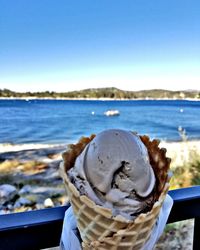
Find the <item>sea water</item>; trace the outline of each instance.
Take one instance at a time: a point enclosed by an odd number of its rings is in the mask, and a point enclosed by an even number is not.
[[[178,100],[115,100],[111,101],[93,100],[43,100],[39,99],[25,100],[19,100],[13,99],[11,100],[0,100],[0,143],[22,144],[31,143],[53,144],[64,143],[72,143],[76,141],[82,136],[87,136],[93,133],[97,133],[105,129],[114,128],[127,129],[125,130],[136,131],[140,134],[146,134],[153,138],[169,141],[176,141],[181,140],[180,131],[185,131],[188,140],[200,138],[200,101]],[[111,109],[118,110],[121,115],[115,116],[106,116],[104,112]]]

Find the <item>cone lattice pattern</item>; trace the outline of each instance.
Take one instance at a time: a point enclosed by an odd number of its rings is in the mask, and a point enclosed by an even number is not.
[[[150,157],[151,164],[153,167],[157,180],[156,200],[150,212],[141,214],[133,221],[128,221],[124,218],[120,216],[112,217],[112,210],[96,205],[94,202],[84,195],[80,195],[79,191],[76,188],[71,182],[66,174],[66,170],[73,166],[75,158],[79,155],[87,144],[94,136],[90,138],[82,138],[78,144],[71,146],[71,150],[63,154],[64,164],[61,164],[61,172],[68,195],[73,208],[74,214],[76,215],[78,227],[83,241],[82,243],[83,249],[114,250],[139,250],[143,246],[150,236],[152,228],[156,222],[157,217],[169,187],[169,179],[167,173],[169,168],[170,160],[165,157],[165,150],[158,148],[159,141],[155,140],[151,142],[148,137],[144,136],[141,137],[142,141],[147,147]]]

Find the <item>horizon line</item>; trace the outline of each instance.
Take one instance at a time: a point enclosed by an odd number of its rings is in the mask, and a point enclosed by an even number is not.
[[[76,92],[88,90],[93,90],[110,89],[116,89],[121,91],[132,92],[138,92],[151,91],[155,91],[159,90],[162,91],[179,92],[196,92],[200,91],[200,89],[178,89],[176,90],[160,88],[152,88],[136,90],[127,90],[116,87],[111,87],[107,86],[109,87],[95,87],[89,88],[77,89],[66,91],[47,90],[34,90],[36,91],[28,90],[20,91],[14,90],[7,88],[0,88],[1,91],[5,91],[6,90],[17,93],[29,93],[27,92],[34,93],[42,93],[47,92],[62,93]]]

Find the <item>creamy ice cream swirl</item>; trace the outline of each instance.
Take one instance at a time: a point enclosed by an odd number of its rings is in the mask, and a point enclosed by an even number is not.
[[[152,206],[155,183],[156,181],[154,173],[149,161],[148,151],[140,139],[138,135],[131,132],[117,129],[110,129],[100,133],[86,146],[82,153],[78,156],[72,169],[68,171],[68,175],[81,194],[85,194],[97,204],[112,209],[112,210],[114,216],[121,215],[128,219],[133,219],[138,213],[147,211]]]

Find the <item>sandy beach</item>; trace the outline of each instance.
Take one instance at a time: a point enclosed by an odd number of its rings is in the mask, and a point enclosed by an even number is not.
[[[179,165],[179,166],[186,162],[190,160],[191,153],[195,153],[196,155],[200,155],[200,140],[194,140],[190,141],[186,141],[172,142],[161,141],[159,146],[167,149],[167,156],[171,158],[172,160],[172,165],[174,166]],[[6,153],[11,155],[14,152],[18,152],[21,156],[22,159],[24,153],[24,157],[27,150],[34,150],[36,157],[37,153],[41,155],[42,151],[45,156],[45,151],[52,150],[50,151],[54,152],[54,148],[57,155],[59,153],[57,149],[60,149],[60,154],[67,146],[67,144],[15,144],[17,145],[9,144],[0,144],[0,156],[2,153]]]
[[[62,152],[66,150],[67,145],[61,144],[21,144],[17,145],[7,144],[0,144],[0,183],[14,184],[25,185],[34,183],[34,185],[38,186],[45,185],[49,187],[53,187],[62,185],[62,180],[59,175],[59,170],[58,172],[59,165],[62,160]],[[176,167],[180,167],[200,157],[200,140],[196,140],[194,141],[168,142],[160,141],[160,147],[166,148],[167,151],[166,156],[172,159],[171,166],[171,170],[175,173]]]

